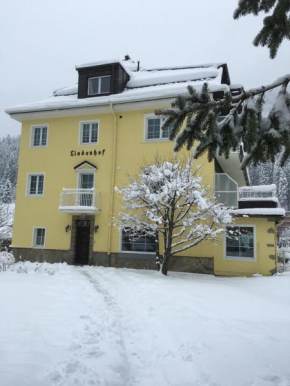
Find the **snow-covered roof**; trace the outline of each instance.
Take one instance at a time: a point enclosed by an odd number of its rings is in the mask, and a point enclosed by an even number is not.
[[[83,64],[76,67],[78,69],[119,62],[128,74],[130,78],[123,92],[106,96],[101,96],[85,98],[78,98],[78,85],[61,88],[55,91],[52,97],[41,101],[12,107],[6,110],[7,114],[27,113],[88,107],[99,106],[105,106],[111,104],[123,104],[125,103],[175,98],[179,94],[187,94],[187,86],[191,85],[200,90],[205,81],[208,83],[211,92],[229,90],[229,85],[222,83],[223,70],[225,72],[225,64],[209,64],[205,65],[155,69],[148,69],[140,68],[137,72],[137,64],[131,60],[118,61],[120,60],[110,60],[108,61],[96,62]]]
[[[275,184],[272,184],[268,185],[264,185],[254,186],[250,186],[240,187],[239,190],[241,192],[270,192],[275,193],[276,191],[276,186]]]
[[[241,216],[285,216],[285,210],[282,208],[248,208],[244,209],[237,209],[231,210],[231,214]]]

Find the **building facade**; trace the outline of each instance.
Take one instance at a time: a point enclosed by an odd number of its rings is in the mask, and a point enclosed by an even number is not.
[[[156,109],[170,106],[170,102],[177,94],[185,93],[189,83],[198,89],[207,80],[214,99],[220,98],[226,90],[238,92],[230,86],[230,80],[226,64],[155,69],[146,70],[126,57],[124,61],[117,60],[87,64],[77,67],[79,78],[78,85],[57,90],[50,99],[36,103],[11,108],[7,110],[11,117],[22,123],[18,178],[12,246],[16,257],[31,261],[66,262],[70,264],[89,264],[118,267],[155,268],[155,255],[154,242],[147,237],[129,241],[125,233],[114,226],[114,218],[120,209],[120,199],[114,191],[114,186],[122,186],[130,175],[138,173],[142,164],[153,162],[157,154],[167,157],[172,155],[173,144],[168,139],[168,132],[161,130],[162,120],[153,113]],[[267,275],[275,273],[277,269],[276,244],[276,227],[283,217],[283,210],[277,207],[277,202],[271,189],[261,192],[257,189],[239,189],[248,184],[247,177],[239,168],[241,153],[233,153],[227,160],[220,156],[210,164],[204,155],[198,160],[205,183],[215,188],[217,199],[233,208],[234,224],[228,229],[235,237],[224,237],[215,245],[206,241],[172,259],[169,269],[179,271],[209,273],[220,275],[249,275],[257,273]],[[188,157],[190,153],[183,149],[177,156]]]

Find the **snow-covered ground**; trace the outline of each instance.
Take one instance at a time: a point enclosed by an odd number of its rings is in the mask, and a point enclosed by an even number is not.
[[[153,271],[120,269],[95,267],[49,266],[52,271],[58,267],[55,275],[49,275],[42,266],[38,273],[34,271],[35,265],[28,263],[28,274],[8,271],[0,273],[0,386],[85,386],[90,385],[113,386],[253,386],[290,386],[290,272],[273,277],[233,278],[218,278],[211,276],[172,273],[166,278]]]

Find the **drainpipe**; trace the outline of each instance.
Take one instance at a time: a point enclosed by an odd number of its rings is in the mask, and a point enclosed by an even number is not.
[[[111,102],[110,104],[110,110],[114,117],[113,132],[113,146],[112,163],[111,184],[110,208],[109,216],[108,237],[107,253],[108,257],[108,265],[110,268],[111,264],[111,246],[112,234],[113,218],[114,194],[115,179],[116,173],[116,155],[117,133],[117,117],[115,112],[113,108],[113,104]]]

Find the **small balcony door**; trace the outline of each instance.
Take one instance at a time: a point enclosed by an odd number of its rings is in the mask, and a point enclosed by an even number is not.
[[[80,189],[90,189],[94,188],[94,174],[90,173],[81,173],[80,176],[79,185],[80,183]],[[89,192],[91,191],[86,192],[82,191],[80,195],[80,205],[83,206],[92,206],[93,200],[93,192]]]

